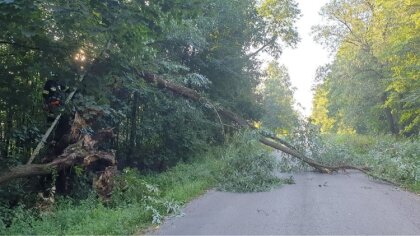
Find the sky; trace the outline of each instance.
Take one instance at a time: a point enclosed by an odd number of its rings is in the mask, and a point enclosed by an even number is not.
[[[326,4],[329,0],[297,0],[302,16],[296,24],[301,41],[300,41],[295,49],[287,48],[283,49],[283,53],[278,61],[286,66],[288,69],[292,84],[297,89],[295,92],[295,98],[296,102],[301,104],[304,109],[298,109],[303,115],[307,117],[311,114],[313,93],[311,89],[315,76],[316,69],[320,66],[330,62],[329,54],[327,50],[313,40],[313,36],[310,34],[312,26],[318,24],[322,23],[322,18],[318,13],[322,6]]]

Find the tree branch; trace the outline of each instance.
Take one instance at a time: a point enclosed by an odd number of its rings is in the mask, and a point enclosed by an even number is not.
[[[284,140],[276,138],[280,143],[273,141],[271,136],[266,134],[268,137],[261,137],[260,142],[266,145],[281,151],[290,155],[304,162],[313,167],[319,171],[323,173],[330,173],[334,171],[349,169],[353,169],[361,171],[364,173],[367,173],[368,168],[349,166],[351,165],[337,166],[330,166],[321,164],[297,151],[293,146]],[[194,90],[171,82],[163,79],[151,73],[139,71],[133,67],[133,69],[137,72],[138,76],[142,78],[148,82],[160,88],[167,89],[176,94],[192,100],[197,101],[207,100]],[[230,120],[235,122],[241,127],[249,127],[255,129],[255,127],[246,120],[233,112],[226,109],[222,107],[218,107],[217,110],[221,115]]]
[[[35,149],[31,155],[27,163],[25,164],[31,164],[38,154],[43,147],[51,133],[58,123],[62,115],[61,113],[56,116],[56,117],[54,121],[46,132],[43,136],[41,140],[37,145]],[[108,50],[111,44],[111,37],[107,42],[104,48],[100,54],[80,76],[79,75],[78,81],[81,82],[83,81],[85,77],[89,72],[91,68],[95,61],[102,57],[106,50]],[[70,102],[77,91],[77,89],[74,89],[69,95],[65,101],[65,104],[68,104]]]
[[[48,163],[44,164],[32,164],[20,165],[12,168],[5,172],[0,175],[0,185],[4,184],[14,179],[27,177],[32,176],[49,174],[56,170],[60,170],[74,165],[79,164],[84,167],[88,167],[93,163],[97,161],[101,160],[107,163],[111,166],[116,164],[115,157],[113,152],[107,152],[94,150],[86,141],[88,139],[83,139],[78,142],[74,144],[69,145],[59,157]]]
[[[260,48],[256,51],[248,55],[246,55],[246,57],[251,58],[257,55],[260,51],[264,50],[264,49],[272,44],[277,40],[277,36],[273,36],[273,37],[270,41],[265,44]]]

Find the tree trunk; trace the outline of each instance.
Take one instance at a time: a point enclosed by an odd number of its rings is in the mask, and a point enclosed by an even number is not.
[[[386,93],[384,93],[381,98],[382,101],[385,107],[384,110],[389,127],[391,133],[395,135],[398,135],[399,133],[399,128],[395,120],[395,119],[392,114],[391,109],[385,106],[385,104],[387,100],[388,97]]]
[[[137,125],[138,97],[138,93],[134,91],[132,102],[131,112],[130,117],[126,119],[128,120],[129,118],[130,123],[126,125],[129,130],[127,130],[128,142],[127,152],[125,156],[126,161],[128,161],[128,163],[132,163],[133,157],[134,152],[135,154],[136,144]]]
[[[130,121],[131,125],[130,134],[130,149],[134,148],[136,144],[135,140],[136,140],[137,121],[138,102],[138,93],[136,92],[134,92],[133,97],[133,101],[131,114]]]
[[[319,163],[312,159],[307,157],[299,152],[290,144],[283,140],[282,139],[280,144],[268,138],[272,138],[269,134],[268,137],[264,137],[260,139],[260,142],[266,145],[281,151],[295,157],[313,167],[319,171],[323,173],[330,173],[337,170],[354,169],[359,170],[366,173],[367,168],[356,167],[344,165],[345,166],[329,166]],[[196,101],[211,103],[207,99],[203,97],[196,91],[163,79],[153,74],[147,72],[143,72],[137,71],[138,75],[145,80],[150,83],[155,85],[160,88],[167,89],[176,94],[187,98]],[[237,123],[241,127],[245,127],[256,128],[243,118],[233,112],[226,109],[222,107],[216,107],[218,113],[228,119]]]
[[[13,116],[12,109],[8,108],[6,114],[5,130],[4,132],[5,140],[4,155],[3,153],[5,159],[6,158],[9,156],[11,131],[13,127]]]
[[[96,142],[89,138],[86,138],[74,144],[69,145],[65,150],[59,157],[48,163],[44,164],[32,164],[20,165],[12,168],[8,171],[0,175],[0,185],[4,184],[8,182],[13,179],[39,175],[44,175],[52,173],[54,170],[58,171],[74,165],[78,164],[84,167],[90,166],[97,162],[108,166],[112,166],[116,165],[116,162],[114,152],[108,152],[93,150],[90,143]]]

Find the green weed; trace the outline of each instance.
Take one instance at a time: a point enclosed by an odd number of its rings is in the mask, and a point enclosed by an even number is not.
[[[56,235],[71,234],[131,234],[148,227],[153,223],[160,223],[165,215],[172,214],[178,214],[182,204],[201,194],[215,184],[214,174],[219,164],[212,151],[210,151],[197,161],[189,164],[180,164],[164,173],[151,175],[141,175],[133,169],[125,169],[117,179],[115,190],[110,201],[106,203],[101,202],[93,193],[85,200],[77,201],[67,198],[62,198],[57,200],[50,212],[39,213],[33,210],[27,209],[23,206],[14,209],[12,214],[7,214],[12,218],[11,223],[7,228],[0,218],[0,234],[23,234],[28,235],[43,234],[52,234]]]
[[[148,228],[152,224],[159,224],[166,215],[180,213],[181,206],[209,189],[217,186],[219,190],[239,192],[265,191],[282,184],[293,182],[289,180],[283,180],[275,176],[278,167],[277,162],[268,149],[264,148],[258,141],[254,133],[248,131],[233,136],[226,145],[212,148],[189,163],[180,163],[166,172],[142,175],[134,169],[126,169],[117,177],[111,200],[102,203],[93,192],[86,199],[77,201],[70,198],[57,198],[49,211],[41,212],[29,209],[22,205],[7,213],[8,227],[4,222],[0,213],[0,234],[60,234],[132,234]]]
[[[274,174],[278,169],[278,164],[274,156],[258,142],[258,140],[253,133],[248,131],[234,136],[230,144],[226,147],[226,151],[223,157],[224,164],[220,174],[217,178],[218,182],[218,189],[223,191],[242,192],[252,192],[267,191],[277,186],[279,186],[285,182]]]

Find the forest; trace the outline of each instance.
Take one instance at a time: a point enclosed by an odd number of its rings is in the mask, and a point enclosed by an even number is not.
[[[278,185],[293,183],[292,179],[281,179],[272,172],[312,170],[328,173],[348,169],[356,169],[373,178],[379,178],[415,192],[420,192],[420,33],[420,14],[416,0],[332,0],[323,7],[320,13],[326,20],[326,24],[312,26],[313,38],[331,51],[333,62],[319,68],[315,76],[313,110],[310,118],[303,117],[295,108],[294,88],[286,67],[276,62],[286,47],[296,48],[300,39],[295,25],[302,13],[296,0],[47,0],[0,0],[0,234],[132,234],[160,223],[165,215],[178,214],[182,205],[211,188],[236,192],[266,191]],[[272,156],[273,149],[281,150],[281,162]],[[260,54],[268,55],[272,60],[268,62],[261,60]]]

